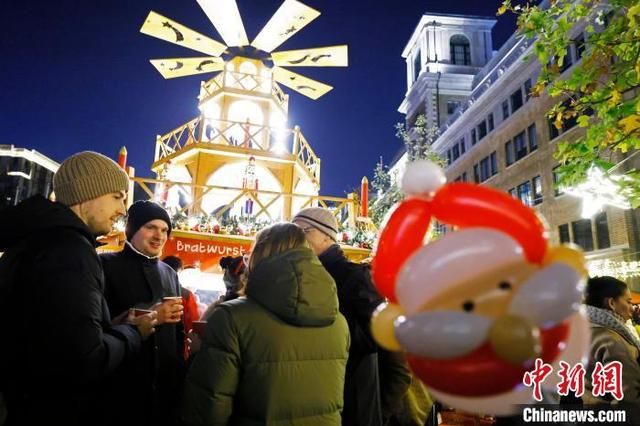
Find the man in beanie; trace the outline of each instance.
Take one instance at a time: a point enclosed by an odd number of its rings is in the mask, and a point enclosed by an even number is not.
[[[144,343],[139,357],[126,365],[119,373],[122,380],[115,381],[120,388],[113,389],[114,403],[122,417],[113,424],[160,425],[176,425],[185,366],[183,354],[184,346],[182,318],[183,308],[179,281],[176,272],[159,258],[172,229],[170,217],[164,208],[152,201],[138,201],[131,205],[128,211],[125,248],[120,252],[101,254],[105,275],[105,297],[113,316],[133,308],[149,309],[157,313],[158,324],[153,338]]]
[[[337,285],[340,311],[347,320],[351,336],[351,342],[345,376],[344,407],[342,414],[342,424],[346,426],[375,426],[384,424],[393,413],[395,407],[399,406],[412,381],[408,367],[403,359],[380,348],[373,339],[370,332],[370,318],[376,307],[384,301],[373,285],[368,265],[357,264],[349,261],[337,243],[338,223],[332,212],[323,208],[313,207],[303,209],[294,216],[292,222],[302,228],[309,244]]]
[[[0,352],[0,392],[4,393],[8,408],[7,425],[58,424],[74,425],[103,424],[105,382],[111,379],[116,368],[134,356],[141,346],[142,340],[154,332],[155,314],[139,317],[123,316],[117,325],[113,323],[103,295],[104,281],[102,267],[96,251],[96,236],[108,233],[116,219],[125,213],[124,201],[129,184],[128,176],[113,160],[94,152],[81,152],[66,159],[55,174],[53,184],[58,202],[52,202],[41,196],[32,197],[13,207],[0,212],[0,264],[0,334],[3,348]]]

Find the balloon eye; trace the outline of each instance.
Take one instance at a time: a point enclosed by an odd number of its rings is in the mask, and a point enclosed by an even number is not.
[[[474,303],[472,301],[468,301],[464,303],[463,302],[462,308],[467,312],[473,311],[474,307]]]
[[[502,290],[510,290],[512,287],[510,283],[508,282],[500,282],[498,287]]]

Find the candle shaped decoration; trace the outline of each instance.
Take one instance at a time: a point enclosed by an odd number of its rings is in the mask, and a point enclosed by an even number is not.
[[[361,216],[364,217],[368,217],[368,180],[366,176],[362,178],[361,185]]]
[[[125,146],[124,146],[120,149],[118,157],[118,164],[122,169],[126,170],[127,155],[127,151]]]

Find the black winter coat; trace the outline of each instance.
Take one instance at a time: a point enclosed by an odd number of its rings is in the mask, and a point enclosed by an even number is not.
[[[398,407],[411,382],[410,372],[402,357],[386,352],[375,343],[370,331],[370,318],[376,307],[384,301],[373,285],[368,265],[357,264],[349,261],[336,243],[319,256],[320,261],[334,279],[338,288],[339,309],[347,321],[351,337],[351,342],[346,370],[344,396],[344,407],[342,415],[342,424],[346,426],[380,426],[394,411]]]
[[[141,337],[136,328],[130,325],[112,326],[109,311],[103,295],[104,281],[102,268],[95,249],[95,239],[85,224],[68,207],[37,196],[0,212],[0,251],[5,253],[0,259],[0,334],[3,348],[0,352],[0,391],[4,393],[8,407],[8,425],[55,424],[102,424],[105,381],[114,370],[140,348]]]
[[[143,425],[176,424],[185,370],[183,354],[184,346],[183,325],[163,324],[156,327],[156,331],[148,340],[143,343],[140,355],[126,364],[119,372],[113,395],[117,406],[122,407],[119,411],[124,417],[113,421]],[[122,252],[101,254],[106,278],[105,296],[110,309],[114,317],[134,307],[147,309],[161,301],[163,297],[180,296],[180,286],[177,275],[171,267],[155,258],[149,258],[136,251],[127,243]]]

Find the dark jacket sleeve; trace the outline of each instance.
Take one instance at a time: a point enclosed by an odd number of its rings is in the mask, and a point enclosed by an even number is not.
[[[228,307],[221,306],[214,310],[209,318],[207,327],[200,351],[196,354],[188,372],[184,388],[182,417],[185,425],[208,425],[213,426],[230,424],[233,408],[233,404],[239,381],[240,373],[240,349],[237,332],[233,323],[233,319]]]
[[[40,291],[35,302],[38,309],[43,309],[43,319],[47,315],[55,320],[39,333],[43,341],[34,343],[48,352],[51,360],[58,362],[57,370],[63,375],[68,368],[69,376],[84,381],[91,381],[99,379],[109,374],[121,364],[127,355],[138,350],[141,343],[141,336],[133,326],[125,325],[111,327],[107,305],[103,296],[102,271],[98,258],[90,246],[85,247],[70,247],[69,251],[59,250],[46,253],[37,276]]]
[[[399,352],[391,352],[380,348],[378,351],[378,361],[380,381],[382,414],[385,419],[396,413],[400,413],[403,409],[403,400],[411,384],[412,380],[410,371],[404,355]]]
[[[360,325],[365,329],[367,333],[370,333],[370,322],[372,313],[384,300],[377,291],[372,281],[369,268],[365,265],[351,264],[352,269],[347,279],[349,291],[350,304],[355,310],[355,314]]]

